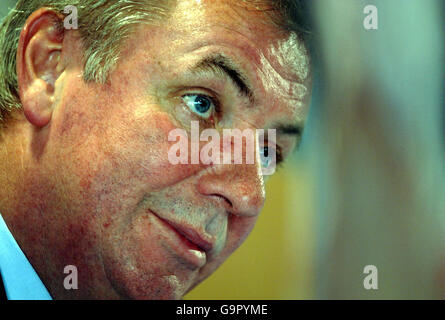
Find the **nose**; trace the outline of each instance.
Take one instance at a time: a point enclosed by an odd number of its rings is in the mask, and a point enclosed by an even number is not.
[[[254,164],[226,164],[214,165],[208,168],[200,178],[198,182],[198,190],[202,195],[217,197],[223,202],[228,212],[239,216],[252,217],[258,215],[264,205],[265,199],[265,195],[264,180],[262,174],[261,167],[256,160]]]

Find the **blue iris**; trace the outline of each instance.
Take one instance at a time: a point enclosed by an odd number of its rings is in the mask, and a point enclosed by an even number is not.
[[[202,113],[206,113],[211,107],[211,101],[207,98],[203,96],[196,96],[195,100],[194,101],[195,108],[198,112]]]
[[[182,97],[187,106],[189,107],[191,111],[195,113],[204,118],[206,118],[210,117],[213,107],[214,107],[213,102],[211,98],[204,95],[196,94],[189,94]]]
[[[273,160],[272,155],[269,153],[275,152],[275,150],[273,148],[269,149],[271,147],[262,147],[264,148],[260,148],[260,155],[262,167],[267,168],[270,166]]]

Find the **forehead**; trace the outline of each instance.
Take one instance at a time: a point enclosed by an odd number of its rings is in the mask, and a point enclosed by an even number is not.
[[[275,115],[280,115],[289,123],[290,119],[296,119],[302,121],[305,117],[307,109],[306,102],[308,96],[309,74],[309,59],[305,47],[296,34],[283,31],[274,25],[268,16],[261,10],[265,7],[257,8],[249,2],[229,0],[179,0],[172,12],[171,16],[156,33],[156,39],[148,40],[151,44],[156,43],[156,56],[164,58],[158,63],[178,69],[177,63],[192,62],[209,53],[222,53],[233,59],[245,72],[254,92],[262,106],[258,110],[266,108]]]
[[[232,36],[236,39],[237,44],[251,54],[250,58],[259,65],[265,57],[286,79],[304,81],[308,75],[308,61],[305,47],[296,34],[283,31],[276,26],[265,12],[271,6],[255,5],[264,1],[216,0],[181,0],[173,12],[170,27],[189,35],[193,34],[223,39]],[[246,41],[243,43],[239,43],[240,38]]]

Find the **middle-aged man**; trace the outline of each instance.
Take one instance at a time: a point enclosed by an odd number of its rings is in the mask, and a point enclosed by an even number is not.
[[[173,142],[167,140],[170,132],[178,128],[190,131],[192,121],[199,121],[200,128],[277,129],[276,148],[278,162],[286,158],[297,145],[308,109],[311,79],[308,53],[299,31],[297,1],[184,0],[118,1],[52,1],[22,0],[6,19],[1,30],[0,101],[2,120],[0,147],[0,205],[5,241],[18,244],[2,250],[24,255],[52,297],[58,299],[178,299],[213,272],[243,241],[252,229],[265,200],[261,158],[257,156],[254,164],[172,164],[167,157]],[[76,5],[79,25],[77,30],[64,28],[63,8],[67,5]],[[76,266],[78,273],[78,290],[67,290],[64,282],[66,265]],[[16,262],[0,260],[3,280],[8,293],[14,292],[14,284],[25,279],[11,279],[5,271]],[[255,144],[263,152],[270,146]]]

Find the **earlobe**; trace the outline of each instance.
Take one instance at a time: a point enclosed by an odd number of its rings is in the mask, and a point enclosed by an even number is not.
[[[52,99],[48,93],[48,84],[41,79],[36,79],[24,92],[22,100],[22,104],[25,115],[27,120],[32,124],[37,127],[43,127],[49,124],[52,116]]]
[[[58,27],[61,25],[63,17],[53,11],[46,8],[42,8],[33,13],[27,20],[20,36],[17,54],[17,71],[19,87],[19,93],[26,119],[33,125],[37,127],[44,127],[50,123],[54,106],[55,82],[63,71],[60,60],[64,33],[63,27]]]

